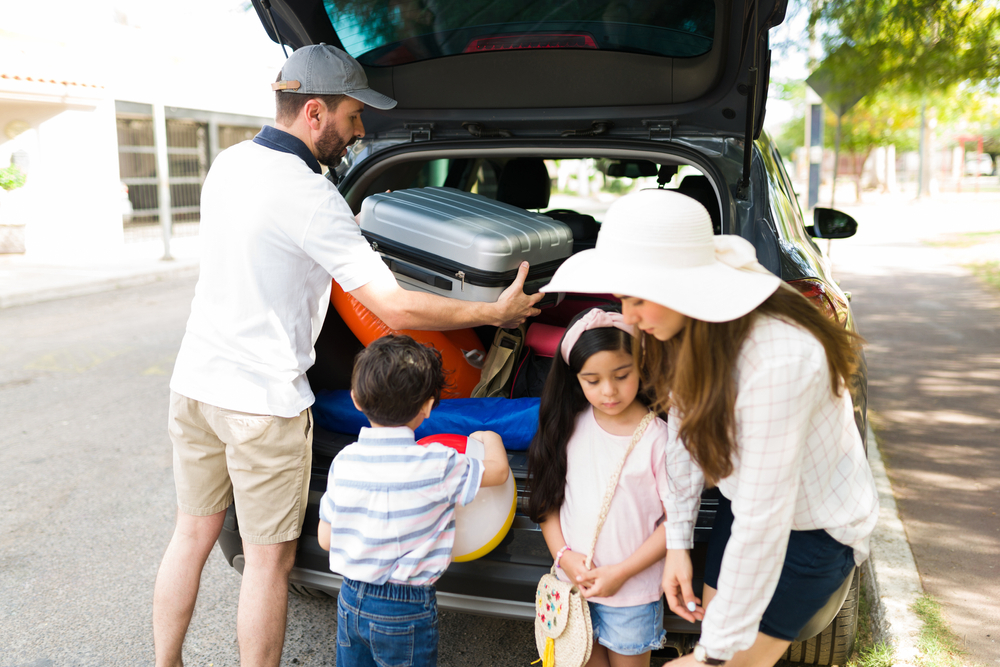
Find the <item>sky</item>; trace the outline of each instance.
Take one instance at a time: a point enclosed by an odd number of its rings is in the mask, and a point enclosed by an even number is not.
[[[282,49],[267,36],[248,0],[86,0],[0,0],[1,31],[24,44],[23,63],[13,63],[9,53],[3,68],[20,67],[22,76],[62,78],[110,88],[116,99],[148,102],[160,96],[173,105],[269,116],[273,115],[273,94],[269,86],[285,59]],[[20,38],[26,35],[50,46],[39,49],[39,43]]]

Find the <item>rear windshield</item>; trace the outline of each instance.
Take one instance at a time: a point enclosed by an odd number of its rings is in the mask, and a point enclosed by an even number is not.
[[[712,47],[716,14],[714,2],[703,0],[679,0],[672,2],[645,0],[324,0],[324,8],[346,51],[367,66],[392,66],[452,55],[503,50],[553,48],[596,49],[685,58],[706,54]]]

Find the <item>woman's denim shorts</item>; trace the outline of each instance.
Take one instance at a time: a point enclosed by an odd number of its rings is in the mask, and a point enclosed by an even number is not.
[[[663,625],[663,597],[658,601],[642,605],[623,607],[614,607],[593,602],[589,603],[590,614],[595,638],[601,645],[620,655],[639,655],[661,647],[666,635]]]
[[[826,603],[831,595],[839,589],[855,565],[853,548],[839,543],[824,530],[793,531],[790,535],[784,563],[777,586],[760,622],[759,631],[769,636],[793,642],[799,632]],[[723,554],[729,539],[734,518],[729,500],[720,496],[718,509],[710,537],[705,567],[704,584],[717,589]]]

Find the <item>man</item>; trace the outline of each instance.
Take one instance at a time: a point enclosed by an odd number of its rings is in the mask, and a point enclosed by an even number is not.
[[[255,139],[230,148],[218,156],[205,182],[201,201],[203,257],[190,317],[172,377],[169,431],[173,444],[178,506],[176,526],[157,575],[153,608],[154,645],[158,667],[180,666],[183,641],[193,612],[203,566],[221,530],[227,507],[235,501],[246,561],[241,585],[237,629],[242,665],[279,665],[286,623],[287,585],[306,508],[311,458],[312,425],[309,408],[315,399],[304,374],[314,361],[314,344],[329,304],[330,276],[393,329],[454,329],[487,324],[511,327],[540,312],[533,306],[542,296],[522,293],[528,263],[496,303],[473,303],[403,290],[360,233],[351,210],[333,184],[322,176],[320,164],[334,167],[354,141],[365,134],[360,116],[366,103],[384,110],[395,106],[395,101],[370,89],[362,66],[345,52],[322,44],[298,49],[288,58],[276,83],[276,127],[265,127]]]

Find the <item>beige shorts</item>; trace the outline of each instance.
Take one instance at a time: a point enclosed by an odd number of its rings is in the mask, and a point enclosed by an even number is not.
[[[295,418],[250,414],[219,408],[171,392],[168,429],[173,446],[173,468],[179,508],[184,513],[197,516],[208,516],[224,510],[235,501],[240,534],[246,542],[259,545],[275,544],[297,539],[301,532],[307,504],[312,454],[312,418],[308,408]]]

